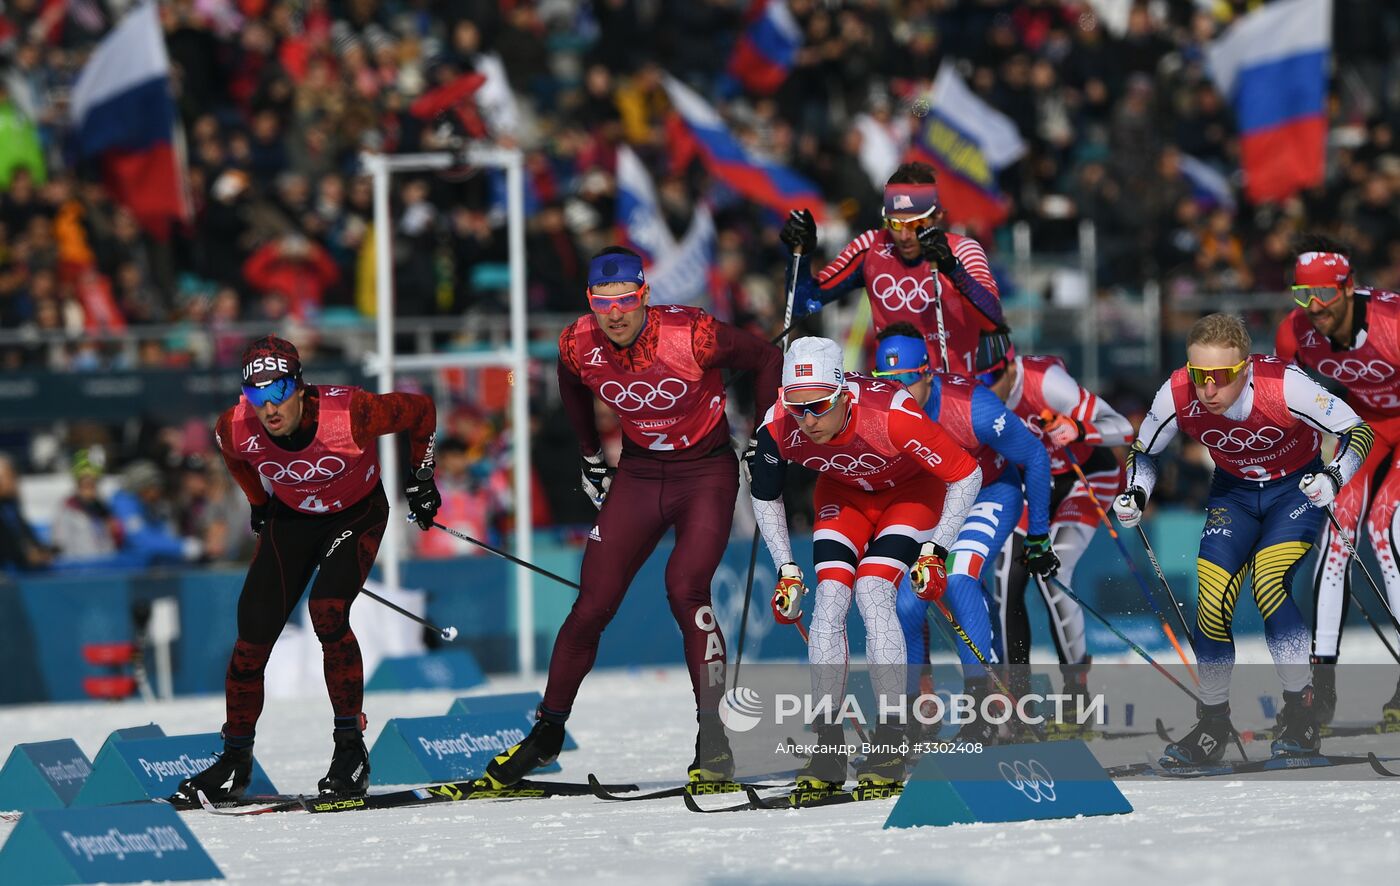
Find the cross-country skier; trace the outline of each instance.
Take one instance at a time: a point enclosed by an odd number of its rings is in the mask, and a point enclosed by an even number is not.
[[[497,786],[509,785],[556,758],[563,745],[564,729],[580,685],[594,663],[601,634],[617,610],[635,574],[669,528],[676,529],[675,546],[666,567],[666,596],[681,633],[697,709],[698,729],[695,757],[688,770],[690,781],[721,781],[731,779],[735,765],[717,710],[725,685],[725,644],[711,601],[711,581],[728,542],[738,487],[738,468],[725,415],[723,369],[751,371],[754,398],[760,415],[774,402],[781,374],[781,353],[775,346],[689,306],[651,306],[640,256],[624,247],[606,248],[589,262],[587,297],[591,311],[564,330],[559,339],[558,381],[565,408],[580,444],[584,490],[600,510],[581,561],[580,594],[556,637],[538,721],[529,735],[490,763],[485,776]],[[594,396],[617,412],[624,432],[623,451],[616,468],[606,465],[594,417]]]
[[[905,644],[896,609],[896,587],[912,566],[915,591],[931,600],[944,593],[947,554],[981,487],[981,472],[975,460],[921,410],[898,382],[844,374],[842,349],[829,339],[810,337],[794,341],[783,362],[781,402],[768,411],[759,432],[751,488],[755,515],[780,577],[772,602],[775,618],[788,624],[799,620],[805,580],[792,555],[782,494],[789,461],[816,471],[814,546],[817,582],[809,642],[814,698],[826,721],[816,725],[818,750],[797,778],[801,786],[832,789],[844,783],[846,766],[842,728],[835,715],[842,705],[848,653],[846,622],[853,594],[867,630],[866,653],[882,714],[900,708],[905,689]],[[903,782],[903,724],[883,715],[873,737],[874,748],[857,774],[862,784]]]
[[[1094,498],[1106,504],[1123,488],[1123,468],[1110,447],[1129,445],[1133,439],[1132,424],[1105,401],[1083,387],[1067,372],[1060,358],[1049,356],[1018,356],[1005,333],[987,333],[979,350],[978,376],[1043,443],[1048,453],[1054,481],[1050,505],[1050,541],[1060,563],[1059,582],[1072,587],[1074,570],[1101,523]],[[1029,664],[1031,632],[1024,596],[1031,579],[1016,548],[1030,542],[1021,538],[1024,530],[1016,534],[999,565],[997,591],[1004,653],[1012,666]],[[1042,586],[1067,695],[1084,696],[1090,657],[1086,644],[1083,612],[1077,603],[1050,587]],[[1076,459],[1090,484],[1086,488],[1068,458]]]
[[[1195,644],[1200,676],[1198,724],[1180,740],[1168,744],[1164,760],[1182,764],[1218,762],[1234,732],[1230,717],[1229,688],[1235,653],[1231,627],[1236,601],[1251,570],[1253,596],[1263,618],[1267,643],[1283,686],[1284,708],[1279,712],[1271,751],[1276,755],[1311,755],[1321,749],[1308,660],[1310,635],[1290,594],[1291,575],[1317,537],[1326,507],[1366,460],[1374,434],[1352,409],[1299,370],[1271,356],[1251,355],[1249,334],[1239,318],[1215,313],[1195,322],[1188,336],[1187,362],[1159,389],[1130,453],[1127,491],[1115,499],[1114,510],[1123,526],[1136,526],[1156,481],[1156,460],[1180,429],[1207,448],[1216,464],[1197,561],[1199,585]],[[1336,457],[1324,467],[1320,459],[1320,436],[1324,431],[1341,437]]]
[[[1363,519],[1379,563],[1391,611],[1400,614],[1400,569],[1397,565],[1394,538],[1400,526],[1400,293],[1356,287],[1346,248],[1323,237],[1312,236],[1300,241],[1294,268],[1293,300],[1300,306],[1291,311],[1276,332],[1276,353],[1281,360],[1295,363],[1342,387],[1347,403],[1371,426],[1378,438],[1361,469],[1336,497],[1334,513],[1355,547]],[[1313,661],[1316,703],[1322,723],[1330,722],[1336,703],[1335,669],[1350,584],[1351,557],[1329,521],[1325,525],[1325,555],[1319,557],[1314,576],[1315,605]],[[1400,724],[1400,688],[1398,684],[1393,696],[1382,706],[1385,721]]]
[[[896,323],[877,333],[875,378],[902,383],[918,405],[962,447],[975,455],[982,472],[982,488],[951,549],[947,565],[949,610],[988,662],[994,660],[988,598],[982,584],[983,568],[994,560],[1021,518],[1024,505],[1029,511],[1029,535],[1024,550],[1027,570],[1038,575],[1056,575],[1059,565],[1049,537],[1051,481],[1050,459],[1040,441],[989,389],[966,377],[931,373],[926,341],[911,324]],[[922,669],[928,666],[928,601],[914,594],[911,585],[900,583],[898,606],[909,664]],[[977,699],[978,708],[990,690],[989,680],[968,644],[959,641],[957,651],[964,668],[965,692]],[[995,741],[997,726],[976,718],[963,726],[958,738],[987,744]],[[1023,489],[1020,468],[1025,470],[1025,495]]]
[[[947,233],[942,227],[947,211],[939,204],[933,167],[918,162],[900,165],[884,187],[883,229],[865,231],[848,244],[835,259],[813,277],[809,265],[817,240],[816,226],[810,210],[793,210],[779,235],[784,245],[803,255],[797,267],[794,312],[796,319],[815,312],[853,289],[864,287],[869,296],[874,328],[880,329],[900,321],[912,323],[925,337],[937,371],[971,375],[979,332],[1003,327],[1004,319],[997,286],[984,249],[974,238]]]
[[[367,722],[362,710],[364,680],[360,648],[349,622],[349,610],[374,562],[389,515],[389,504],[380,480],[377,437],[406,432],[410,441],[403,451],[404,491],[412,518],[425,531],[442,503],[433,479],[436,410],[430,397],[408,393],[374,394],[355,387],[304,384],[297,348],[283,339],[268,335],[249,344],[242,357],[243,398],[218,419],[214,434],[225,463],[252,506],[252,528],[258,539],[238,605],[237,635],[226,676],[226,720],[223,726],[224,751],[213,765],[179,784],[177,799],[196,803],[198,790],[214,801],[241,796],[250,782],[255,728],[264,702],[264,671],[274,644],[314,573],[309,602],[311,623],[322,646],[326,682],[334,714],[334,752],[328,772],[318,785],[323,794],[363,796],[369,783],[369,762],[362,736]]]

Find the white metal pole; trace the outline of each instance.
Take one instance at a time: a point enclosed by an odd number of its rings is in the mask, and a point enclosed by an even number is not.
[[[394,388],[394,318],[393,273],[391,253],[390,167],[384,154],[365,156],[365,164],[372,174],[376,292],[376,325],[378,358],[378,386],[380,394],[392,392]],[[399,469],[394,434],[380,437],[381,478],[391,505],[391,515],[382,538],[379,559],[387,595],[393,600],[400,589],[400,532],[392,508],[399,494]]]
[[[522,154],[517,150],[510,153],[506,166],[508,210],[508,253],[510,272],[510,318],[512,361],[512,412],[515,515],[515,556],[532,562],[532,519],[530,471],[529,385],[525,298],[526,292],[523,162]],[[533,572],[516,567],[517,650],[519,671],[525,676],[534,672],[535,652],[533,589]]]

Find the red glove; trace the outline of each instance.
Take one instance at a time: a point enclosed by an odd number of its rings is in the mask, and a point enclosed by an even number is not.
[[[940,599],[946,591],[947,581],[945,562],[948,554],[947,550],[932,542],[924,542],[920,555],[910,572],[911,582],[915,595],[924,601],[935,601]]]
[[[780,567],[780,574],[772,600],[772,608],[775,620],[783,624],[792,624],[798,622],[801,616],[801,601],[806,592],[800,568],[795,563],[787,563]]]
[[[1039,417],[1044,433],[1056,447],[1062,448],[1078,442],[1083,442],[1093,429],[1088,425],[1068,416],[1055,413],[1048,409],[1044,409]]]

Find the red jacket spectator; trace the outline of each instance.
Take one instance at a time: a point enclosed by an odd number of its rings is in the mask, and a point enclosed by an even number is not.
[[[325,291],[338,281],[340,271],[327,252],[321,246],[299,235],[287,235],[263,244],[246,261],[243,268],[244,275],[249,284],[262,292],[279,291],[288,298],[293,315],[300,319],[319,310]]]

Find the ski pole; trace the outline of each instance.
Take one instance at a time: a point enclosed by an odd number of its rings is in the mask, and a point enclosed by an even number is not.
[[[446,628],[441,628],[424,618],[403,608],[381,596],[361,587],[360,592],[368,597],[435,632],[445,640],[451,643],[458,635],[458,630],[454,625]]]
[[[1165,634],[1186,668],[1194,683],[1199,684],[1199,680],[1167,618],[1153,598],[1145,581],[1099,500],[1082,467],[1070,448],[1066,447],[1061,450],[1084,486],[1101,521],[1116,544],[1138,585],[1140,592],[1160,621]],[[1186,639],[1190,643],[1189,632]]]
[[[756,520],[752,537],[751,550],[745,585],[745,593],[734,670],[734,679],[733,686],[737,687],[742,661],[747,620],[751,599],[759,544],[760,528]],[[792,319],[801,253],[795,250],[792,254],[792,262],[789,285],[787,289],[783,331],[770,343],[775,344],[782,342],[782,349],[785,353],[787,349],[787,336],[793,325]],[[799,620],[795,624],[804,641],[807,642],[807,633]],[[762,416],[755,416],[755,425],[762,421]]]
[[[1150,563],[1158,579],[1172,604],[1177,614],[1188,642],[1191,642],[1191,632],[1184,613],[1184,608],[1171,590],[1159,561],[1142,525],[1138,523],[1137,530]]]
[[[1141,657],[1155,668],[1172,683],[1200,705],[1201,701],[1198,695],[1176,678],[1149,654],[1114,625],[1105,617],[1057,579],[1052,576],[1044,579],[1037,577],[1040,582],[1047,581],[1104,624],[1113,633]]]
[[[943,602],[941,598],[936,598],[933,602],[945,617],[958,637],[966,646],[1002,694],[1008,699],[1008,703],[1014,708],[1018,704],[1018,700],[975,643],[956,619],[952,612]],[[1042,740],[1040,735],[1033,729],[1026,729],[1038,742]]]
[[[539,574],[576,590],[581,589],[579,584],[550,571],[518,558],[498,548],[487,543],[471,537],[435,521],[431,525],[450,534],[459,539],[482,548],[510,562],[533,571]]]

